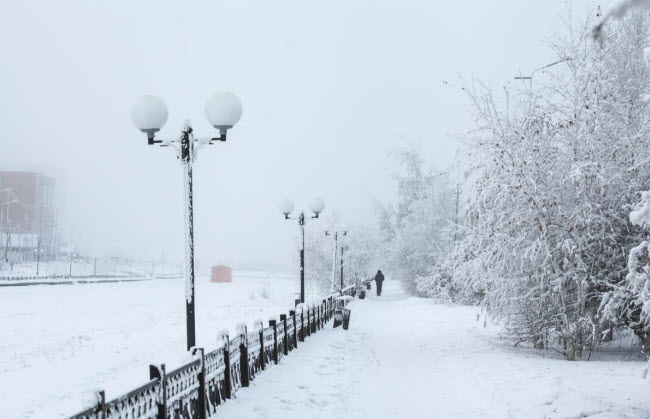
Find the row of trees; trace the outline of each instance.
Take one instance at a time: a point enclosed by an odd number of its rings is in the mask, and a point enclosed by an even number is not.
[[[515,342],[561,350],[569,360],[584,357],[586,351],[621,330],[632,330],[644,345],[649,343],[650,307],[649,254],[642,221],[630,222],[629,214],[641,192],[649,187],[650,175],[648,158],[650,111],[642,97],[650,91],[650,74],[640,53],[650,42],[650,21],[646,13],[630,13],[622,20],[609,22],[598,43],[591,38],[592,22],[570,26],[568,33],[550,43],[559,63],[524,85],[505,88],[497,93],[477,81],[464,88],[473,105],[477,129],[466,136],[467,182],[470,197],[465,206],[462,229],[456,224],[454,188],[445,173],[426,172],[421,156],[411,149],[397,154],[403,172],[397,176],[398,203],[379,207],[379,243],[395,272],[414,293],[464,303],[481,304],[489,317],[503,324],[506,335]]]
[[[456,223],[455,191],[450,182],[449,174],[426,169],[424,160],[418,148],[412,146],[406,149],[395,151],[394,156],[401,170],[394,176],[397,184],[397,200],[395,204],[384,205],[377,202],[377,209],[379,225],[378,247],[382,250],[383,259],[392,276],[402,279],[407,290],[419,294],[424,293],[432,297],[442,297],[442,293],[430,288],[434,283],[421,281],[423,277],[431,274],[432,268],[443,263],[458,233]]]

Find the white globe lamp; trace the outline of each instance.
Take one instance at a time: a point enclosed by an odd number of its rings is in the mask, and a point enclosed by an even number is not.
[[[285,198],[280,202],[279,207],[280,211],[288,218],[289,214],[294,210],[295,206],[292,200]]]
[[[153,140],[155,133],[159,131],[165,124],[168,118],[168,110],[163,100],[156,96],[150,95],[146,95],[141,97],[131,111],[131,119],[135,127],[141,131],[147,134],[148,139]]]
[[[240,119],[243,111],[241,102],[237,96],[229,92],[223,91],[219,91],[209,98],[205,107],[205,115],[211,125],[218,129],[222,135],[225,135],[228,129],[232,128]]]
[[[324,201],[320,198],[316,198],[311,201],[310,206],[311,211],[317,216],[324,210],[325,206],[325,205]]]

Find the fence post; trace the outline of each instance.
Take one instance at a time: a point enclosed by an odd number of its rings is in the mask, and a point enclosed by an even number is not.
[[[328,322],[330,318],[329,315],[329,297],[325,299],[325,306],[326,318],[326,322]]]
[[[322,318],[321,305],[322,304],[318,303],[315,309],[317,313],[317,328],[320,330],[322,327]]]
[[[247,327],[245,323],[239,325],[238,331],[240,335],[240,378],[242,387],[248,387],[250,382],[249,372],[248,353],[248,336]]]
[[[273,346],[273,360],[275,364],[278,364],[279,360],[278,353],[278,346],[277,325],[277,320],[273,319],[269,321],[269,326],[273,328],[274,343]]]
[[[330,298],[328,297],[325,301],[326,319],[326,321],[329,321],[330,319]]]
[[[225,399],[230,399],[232,395],[231,365],[230,354],[230,345],[229,334],[226,329],[219,334],[219,338],[223,346],[224,369],[225,393]]]
[[[321,328],[321,319],[320,304],[315,304],[314,312],[315,316],[315,328],[316,330],[320,330]]]
[[[167,419],[167,408],[166,373],[166,369],[165,364],[161,364],[160,366],[150,365],[149,369],[150,373],[150,380],[158,378],[161,383],[161,395],[157,403],[158,409],[157,419]]]
[[[310,313],[310,309],[308,305],[307,307],[307,336],[310,336],[311,334],[311,321],[310,317],[311,317]]]
[[[260,348],[260,352],[261,368],[263,371],[266,367],[266,364],[264,352],[264,329],[263,324],[260,320],[259,326],[260,326],[259,332]]]
[[[200,353],[201,369],[198,375],[198,379],[199,385],[197,401],[198,405],[197,410],[198,410],[197,415],[198,419],[206,419],[206,401],[205,394],[206,396],[205,379],[204,348],[193,347],[191,352],[193,356],[198,352]],[[187,403],[189,404],[191,409],[191,403]]]
[[[102,419],[107,419],[107,410],[105,392],[104,390],[97,390],[96,394],[98,405],[97,404],[98,409],[98,413],[101,415],[97,416]]]
[[[293,334],[291,338],[293,343],[293,349],[297,349],[297,330],[296,315],[295,310],[290,310],[289,313],[289,317],[290,315],[293,319],[293,326],[294,324],[293,330]]]
[[[301,325],[300,329],[299,340],[302,342],[304,342],[305,337],[304,328],[304,309],[303,311],[304,306],[301,306],[300,317],[300,325]]]
[[[284,333],[282,337],[283,341],[283,353],[285,356],[288,355],[288,345],[287,324],[287,315],[285,314],[281,314],[280,317],[280,322],[282,322],[284,327],[283,326]]]
[[[331,297],[330,295],[327,299],[327,306],[328,318],[328,322],[331,318]]]

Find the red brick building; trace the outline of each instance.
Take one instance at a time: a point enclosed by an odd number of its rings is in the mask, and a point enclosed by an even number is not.
[[[28,172],[0,171],[0,239],[1,250],[0,255],[4,256],[8,253],[33,253],[36,249],[39,236],[41,241],[40,246],[42,254],[49,255],[54,251],[55,212],[54,207],[54,192],[55,180],[40,173]]]

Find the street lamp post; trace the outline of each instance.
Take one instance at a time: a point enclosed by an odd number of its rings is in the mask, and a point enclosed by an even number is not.
[[[347,235],[348,231],[340,231],[342,232],[337,231],[330,233],[330,231],[325,231],[325,235],[334,235],[334,247],[332,273],[332,289],[334,286],[334,281],[336,265],[336,258],[338,251],[338,241],[339,233],[342,237]],[[341,258],[340,265],[341,263],[340,269],[341,273],[340,284],[340,291],[344,290],[343,289],[343,263],[342,259],[343,255],[343,245],[341,248]]]
[[[37,244],[37,257],[36,272],[36,276],[40,275],[39,274],[40,258],[41,245],[42,225],[42,220],[43,206],[41,205],[39,209],[39,228]]]
[[[2,259],[4,262],[8,262],[8,249],[10,240],[11,232],[11,224],[9,206],[14,203],[20,203],[17,198],[12,188],[7,187],[7,188],[0,189],[0,192],[5,192],[7,197],[5,201],[0,204],[0,229],[3,229],[5,234],[5,238],[4,253]],[[3,213],[4,208],[4,218],[2,217]],[[13,196],[13,198],[9,197]]]
[[[194,285],[195,279],[194,258],[193,199],[193,174],[192,167],[199,148],[206,145],[210,145],[217,141],[225,142],[228,129],[232,128],[241,118],[242,106],[238,98],[231,93],[222,91],[212,96],[207,102],[205,108],[205,116],[209,121],[219,132],[219,136],[215,138],[208,137],[202,138],[195,137],[190,123],[186,122],[179,138],[168,140],[156,140],[155,135],[167,122],[168,112],[165,104],[159,97],[147,95],[142,97],[132,110],[131,115],[132,121],[136,127],[147,135],[148,145],[158,144],[163,147],[173,147],[176,151],[183,168],[184,186],[185,252],[185,289],[187,332],[187,349],[194,347],[196,343],[195,326],[195,294]]]
[[[297,219],[300,228],[301,236],[300,263],[300,303],[304,303],[305,299],[305,239],[305,224],[306,218],[303,210],[296,218],[289,217],[291,213],[295,207],[294,202],[289,199],[285,199],[280,204],[280,210],[284,215],[286,220],[293,219]],[[324,210],[325,204],[323,200],[319,198],[315,198],[310,205],[310,209],[315,214],[309,218],[314,219],[319,218],[319,214]]]
[[[341,254],[340,257],[340,275],[341,289],[345,288],[344,287],[344,271],[343,269],[344,265],[343,258],[344,254],[344,250],[348,250],[346,246],[341,246],[340,249]]]
[[[528,76],[517,76],[513,78],[516,80],[528,80],[530,85],[530,89],[532,89],[533,76],[534,76],[536,72],[544,70],[548,68],[564,62],[571,61],[573,57],[566,57],[562,59],[533,70],[531,74]]]

